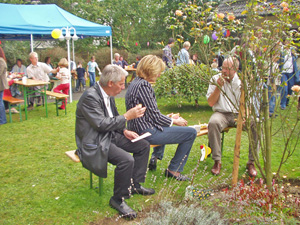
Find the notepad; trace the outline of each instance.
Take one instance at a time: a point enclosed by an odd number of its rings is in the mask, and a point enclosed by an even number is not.
[[[131,142],[135,142],[145,138],[152,135],[151,133],[147,132],[142,135],[132,140],[131,141]]]

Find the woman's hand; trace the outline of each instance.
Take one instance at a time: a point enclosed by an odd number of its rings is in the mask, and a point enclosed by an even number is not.
[[[124,135],[127,139],[132,140],[140,136],[136,133],[132,131],[126,130],[126,128],[123,132]]]
[[[178,126],[187,126],[187,121],[181,117],[177,118],[179,119],[173,119],[173,124],[177,125]]]
[[[127,119],[125,120],[130,120],[141,117],[144,115],[146,108],[147,107],[142,107],[140,104],[136,106],[137,107],[132,108],[125,113],[124,116]]]

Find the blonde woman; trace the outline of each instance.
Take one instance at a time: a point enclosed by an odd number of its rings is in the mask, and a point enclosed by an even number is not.
[[[150,82],[155,82],[165,68],[164,62],[156,56],[152,55],[144,56],[139,63],[137,69],[137,76],[133,81],[129,87],[126,94],[126,104],[127,110],[132,108],[140,104],[146,108],[144,116],[130,121],[128,121],[128,129],[134,131],[140,135],[149,131],[152,135],[145,139],[151,144],[160,145],[159,147],[155,147],[149,165],[149,169],[155,170],[157,159],[162,159],[165,147],[165,144],[178,144],[176,152],[165,172],[165,177],[172,177],[180,181],[190,180],[189,178],[181,174],[186,163],[192,146],[197,134],[195,129],[185,126],[187,125],[187,121],[181,117],[175,118],[171,118],[162,114],[158,108],[154,92]]]
[[[70,72],[68,68],[68,62],[66,58],[62,58],[59,62],[58,64],[60,68],[58,73],[56,77],[57,78],[61,80],[61,84],[56,87],[53,91],[57,93],[61,93],[68,95],[70,86],[70,80],[71,76]],[[66,101],[62,101],[62,105],[58,108],[64,110],[67,103],[67,99],[64,100]]]

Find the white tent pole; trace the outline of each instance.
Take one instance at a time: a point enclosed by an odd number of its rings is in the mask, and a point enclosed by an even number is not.
[[[30,37],[31,41],[31,52],[35,51],[34,50],[33,45],[33,35],[31,33]]]
[[[113,56],[112,43],[112,34],[110,37],[110,44],[111,58],[111,64],[113,64]]]
[[[76,65],[75,59],[75,55],[74,44],[74,40],[72,37],[72,49],[73,55],[72,60]],[[74,78],[74,87],[76,87],[76,81]],[[76,71],[76,68],[75,69]]]
[[[68,61],[68,68],[71,75],[71,71],[70,58],[70,44],[68,38],[67,40],[67,45]],[[69,93],[70,99],[70,103],[72,103],[72,80],[71,78],[69,83],[70,83]]]
[[[72,61],[76,62],[75,61],[75,55],[74,44],[74,40],[72,38],[72,50],[73,54]]]

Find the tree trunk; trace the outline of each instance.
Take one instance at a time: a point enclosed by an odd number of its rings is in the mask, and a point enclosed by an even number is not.
[[[265,106],[264,109],[264,123],[266,147],[266,154],[265,165],[266,181],[269,192],[270,191],[272,190],[272,179],[271,160],[271,154],[272,150],[271,141],[270,119],[269,118],[269,109],[268,92],[268,88],[264,88],[263,93],[263,105]]]
[[[245,110],[244,105],[245,97],[244,88],[241,88],[240,107],[237,122],[236,139],[234,151],[233,171],[232,174],[232,186],[236,186],[238,181],[238,173],[239,167],[240,151],[241,139],[243,123],[243,117],[245,114]]]

